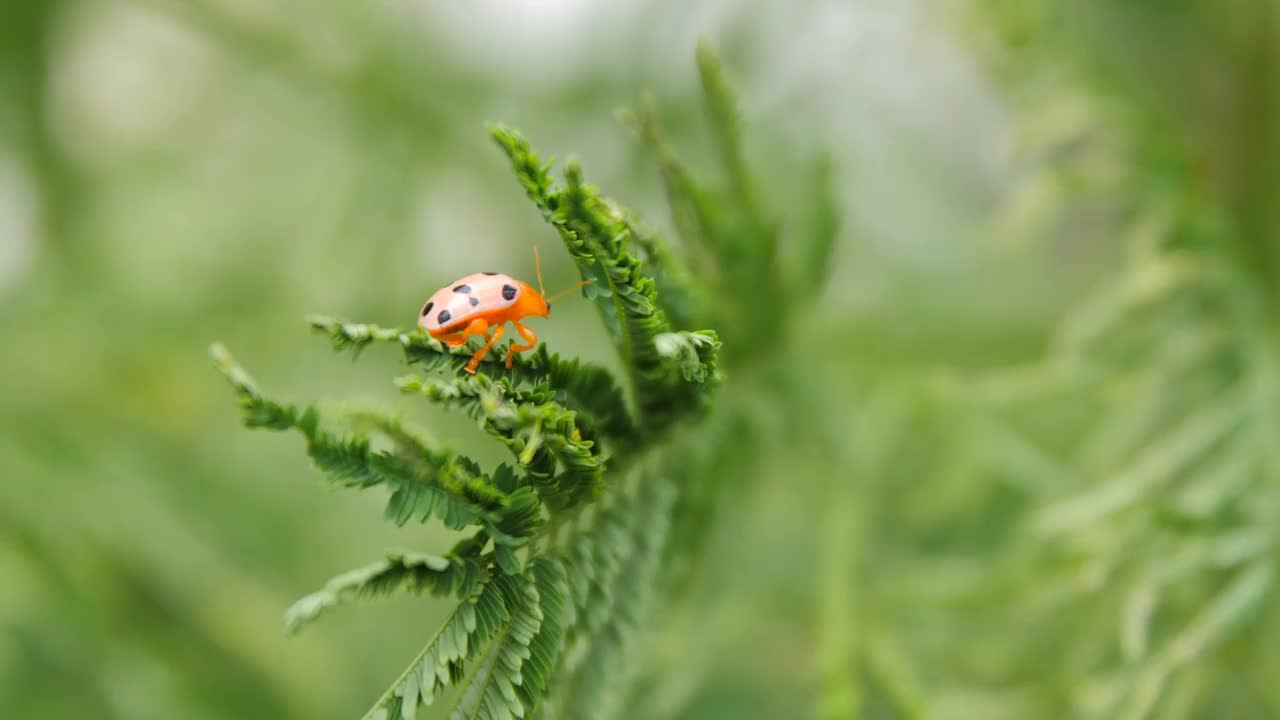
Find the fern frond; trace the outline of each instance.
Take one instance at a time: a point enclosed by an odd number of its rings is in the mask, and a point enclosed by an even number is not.
[[[612,335],[617,336],[621,331],[620,321],[615,309],[611,287],[607,280],[605,266],[589,244],[569,227],[564,216],[562,194],[554,189],[554,183],[549,173],[552,162],[543,163],[524,137],[510,128],[495,125],[490,131],[493,139],[510,160],[518,182],[524,187],[529,198],[541,212],[544,219],[556,229],[575,263],[583,280],[591,281],[582,290],[583,295],[594,302],[604,322]]]
[[[737,209],[746,214],[747,226],[762,229],[766,223],[756,214],[760,207],[753,179],[747,168],[742,148],[741,125],[736,96],[712,47],[704,41],[697,46],[696,57],[703,94],[704,105],[712,130],[712,137],[729,186],[732,200]],[[747,252],[759,257],[772,258],[775,254],[774,248],[748,248]],[[767,235],[753,240],[764,241],[772,239]]]
[[[810,203],[802,214],[806,221],[806,231],[800,239],[798,252],[799,262],[787,285],[797,297],[816,297],[831,275],[831,264],[837,236],[840,230],[840,217],[839,200],[835,193],[835,169],[830,154],[821,154],[814,163],[807,193]]]
[[[532,714],[551,686],[554,671],[558,667],[566,628],[573,623],[575,614],[569,595],[569,589],[564,564],[554,557],[543,555],[533,561],[531,570],[538,594],[539,606],[543,616],[538,632],[530,644],[530,656],[523,669],[524,681],[520,688],[521,701],[528,715]]]
[[[495,543],[501,545],[521,546],[536,535],[544,526],[543,506],[535,489],[526,486],[518,488],[508,495],[501,510],[487,531],[492,535]]]
[[[485,376],[477,375],[450,380],[432,379],[425,380],[412,376],[400,378],[397,383],[402,392],[421,394],[438,403],[459,408],[481,424],[482,428],[509,448],[521,466],[529,475],[543,499],[552,510],[564,510],[601,491],[604,460],[598,453],[593,442],[584,439],[576,423],[576,415],[551,399],[551,394],[537,389],[517,389],[506,381],[494,382]]]
[[[785,332],[795,298],[813,298],[812,285],[827,275],[826,267],[800,292],[793,292],[793,274],[804,271],[829,254],[834,213],[824,181],[830,181],[830,175],[817,174],[814,188],[820,193],[819,208],[825,215],[814,219],[799,256],[784,268],[778,249],[779,231],[761,202],[743,152],[737,101],[713,49],[703,42],[697,52],[705,114],[725,181],[725,188],[714,188],[698,183],[663,136],[660,121],[651,101],[643,98],[638,110],[622,115],[656,159],[674,221],[700,279],[707,285],[718,311],[710,320],[733,347],[747,344],[760,327],[768,327],[773,336]],[[752,361],[752,356],[743,354],[743,362]]]
[[[643,266],[648,269],[654,280],[659,306],[674,327],[683,330],[705,326],[707,314],[705,292],[694,281],[683,260],[676,256],[664,240],[653,230],[642,224],[639,220],[624,213],[624,225]]]
[[[1280,533],[1253,509],[1280,501],[1272,443],[1280,421],[1280,368],[1266,278],[1247,250],[1253,238],[1242,236],[1187,169],[1190,155],[1160,115],[1147,112],[1121,89],[1079,72],[1094,59],[1079,52],[1064,64],[1059,26],[1038,2],[1034,12],[1009,18],[1013,30],[1047,38],[1030,46],[1056,67],[1051,83],[1028,85],[1027,155],[1044,164],[1008,206],[1001,232],[1057,240],[1068,222],[1106,208],[1101,231],[1126,241],[1128,257],[1116,280],[1069,312],[1037,374],[1036,392],[1045,397],[1066,398],[1054,419],[1060,435],[1035,447],[1067,470],[1022,515],[1042,548],[1015,561],[1031,589],[1018,598],[1019,610],[1043,627],[1063,661],[1053,666],[1079,718],[1164,718],[1172,706],[1207,708],[1204,668],[1256,662],[1252,630],[1273,624],[1274,566]],[[1011,395],[984,403],[993,414],[1049,413],[1029,397]],[[1006,55],[1011,73],[1035,67],[1021,46]],[[1108,634],[1074,632],[1085,623],[1111,628]],[[1057,611],[1070,606],[1075,624],[1063,623]],[[1061,423],[1071,410],[1084,416]]]
[[[639,260],[630,250],[630,230],[599,196],[595,188],[585,184],[579,165],[571,164],[566,170],[566,187],[562,195],[565,223],[579,237],[589,238],[588,243],[604,267],[621,327],[616,339],[621,353],[630,370],[641,417],[647,426],[664,428],[697,407],[697,396],[706,390],[697,385],[713,376],[714,372],[687,372],[687,357],[677,358],[658,351],[658,337],[671,333],[672,328],[659,307],[655,281],[644,270]],[[718,343],[707,344],[709,363],[713,363]],[[710,331],[702,331],[711,338],[715,335]]]
[[[719,259],[722,249],[716,245],[720,238],[716,231],[716,214],[711,205],[709,193],[698,184],[693,175],[667,140],[663,131],[656,104],[651,95],[645,94],[636,109],[623,111],[622,120],[633,129],[640,141],[655,157],[666,197],[679,238],[690,257],[691,266],[705,283],[714,288],[719,284]]]
[[[682,364],[657,353],[655,337],[673,331],[659,305],[655,282],[632,251],[631,231],[622,212],[600,197],[596,189],[585,183],[580,166],[571,162],[565,172],[566,186],[556,192],[546,171],[521,135],[501,127],[493,131],[494,138],[510,159],[519,179],[562,239],[577,264],[582,278],[594,281],[588,285],[630,375],[637,404],[641,427],[665,428],[701,406],[697,398],[708,390],[686,380]]]
[[[468,664],[496,634],[510,623],[512,614],[507,601],[511,580],[504,576],[495,576],[488,580],[450,614],[436,635],[419,654],[405,671],[364,716],[364,720],[414,720],[419,706],[432,704],[442,689],[457,683],[463,678]]]
[[[616,443],[625,444],[632,438],[633,425],[622,394],[609,371],[602,367],[576,358],[566,359],[551,353],[543,342],[533,352],[515,355],[512,369],[506,367],[501,353],[490,353],[481,363],[482,373],[496,380],[507,380],[514,386],[544,386],[554,393],[557,401],[576,412],[584,434],[590,437],[603,436]],[[373,342],[394,343],[403,349],[407,361],[429,372],[438,372],[464,377],[463,369],[472,354],[466,348],[450,349],[422,332],[406,332],[370,324],[345,322],[330,317],[315,315],[307,319],[313,329],[328,336],[336,349],[359,352]]]
[[[577,662],[565,668],[572,674],[565,680],[566,694],[559,704],[569,718],[604,720],[618,715],[635,675],[637,664],[631,661],[639,651],[640,631],[649,621],[669,525],[669,516],[676,489],[661,476],[644,476],[629,510],[626,530],[615,524],[604,525],[598,541],[614,546],[619,565],[612,587],[604,588],[601,597],[589,599],[586,605],[577,607],[583,622],[572,629],[569,651],[579,656]]]
[[[222,344],[216,343],[209,348],[210,355],[235,392],[247,427],[277,430],[287,430],[296,427],[301,420],[298,409],[291,405],[281,404],[263,397],[254,380],[243,367],[238,364]]]
[[[321,590],[300,599],[286,611],[285,620],[286,632],[295,634],[327,610],[358,598],[392,594],[403,589],[417,593],[429,592],[435,595],[472,596],[488,579],[488,570],[474,558],[455,556],[445,557],[423,553],[389,552],[385,559],[334,577]]]
[[[539,635],[544,616],[541,608],[537,582],[533,576],[527,575],[518,577],[504,576],[494,581],[502,587],[505,602],[510,612],[510,618],[504,629],[499,633],[467,682],[460,687],[457,701],[450,715],[451,720],[501,720],[513,718],[524,718],[532,706],[526,708],[521,690],[525,682],[523,670],[534,654],[532,647]]]
[[[681,460],[662,451],[670,432],[707,412],[720,380],[720,337],[705,327],[710,305],[706,282],[652,231],[585,181],[580,165],[571,161],[558,188],[545,164],[518,133],[498,126],[491,131],[525,192],[564,244],[587,284],[582,294],[595,303],[625,370],[630,398],[605,368],[551,354],[544,344],[506,368],[499,352],[485,358],[476,374],[464,372],[470,350],[447,347],[424,333],[314,316],[308,322],[337,349],[358,355],[374,343],[396,344],[419,374],[396,379],[400,390],[465,414],[514,457],[487,472],[466,456],[443,450],[394,418],[376,411],[339,414],[270,400],[220,347],[213,353],[237,392],[248,426],[300,432],[315,464],[339,484],[354,488],[385,487],[390,493],[385,516],[398,524],[438,517],[448,529],[478,529],[445,556],[400,553],[337,577],[293,606],[285,621],[292,632],[334,607],[357,598],[403,591],[461,595],[462,601],[433,638],[365,716],[374,720],[411,720],[447,686],[458,686],[452,716],[457,720],[531,717],[543,703],[571,717],[610,717],[618,713],[638,666],[623,661],[642,654],[640,630],[651,620],[655,595],[666,590],[663,563],[678,489],[671,476],[652,469]],[[754,206],[732,210],[697,204],[699,229],[727,249],[736,238],[750,238],[754,252],[773,240],[758,213],[722,80],[706,54],[700,58],[713,116],[727,127],[724,159],[740,172],[731,176],[732,195]],[[735,258],[731,252],[713,263],[716,268],[772,267],[771,257]]]
[[[568,629],[567,643],[578,659],[570,661],[570,668],[576,668],[581,659],[581,650],[608,620],[616,585],[626,560],[635,552],[632,535],[641,518],[630,512],[629,496],[621,493],[607,506],[597,513],[589,526],[567,541],[566,561],[573,579],[572,596],[576,610],[576,623]]]
[[[678,368],[681,375],[687,382],[700,384],[718,380],[717,367],[718,351],[720,347],[718,336],[712,331],[665,333],[655,336],[654,345],[657,353]]]
[[[392,342],[406,347],[415,344],[425,345],[442,353],[446,352],[445,346],[424,333],[408,333],[395,328],[385,328],[374,324],[345,322],[325,315],[310,315],[305,319],[314,331],[328,336],[335,350],[350,351],[357,357],[366,348],[374,342]]]
[[[621,447],[626,447],[633,443],[635,429],[624,398],[611,373],[603,367],[577,359],[565,359],[550,353],[545,344],[540,344],[534,351],[520,356],[522,362],[505,375],[501,370],[489,372],[492,377],[509,380],[514,386],[524,382],[531,385],[543,384],[554,393],[556,402],[577,413],[576,420],[584,436],[603,438]]]
[[[556,564],[562,574],[552,598],[559,610],[553,615],[548,613],[547,620],[558,619],[562,627],[556,630],[560,651],[552,657],[548,638],[547,647],[551,673],[557,680],[553,694],[541,708],[540,717],[561,717],[566,709],[573,674],[581,667],[591,642],[611,620],[614,595],[622,581],[621,574],[636,548],[633,537],[638,524],[648,521],[637,513],[636,493],[619,488],[605,497],[603,507],[592,508],[589,520],[559,540],[545,560]],[[549,573],[541,582],[553,583],[553,573]]]
[[[603,271],[600,279],[608,290],[613,303],[608,312],[619,321],[612,336],[624,360],[630,368],[636,364],[635,347],[637,328],[627,326],[646,323],[656,328],[666,326],[665,316],[658,314],[653,279],[642,271],[636,258],[627,252],[622,241],[627,232],[616,211],[603,201],[595,188],[585,183],[580,165],[572,160],[565,169],[566,186],[557,196],[556,228],[565,240]]]
[[[756,327],[767,327],[778,333],[783,329],[789,303],[779,266],[778,231],[774,223],[767,218],[748,168],[742,147],[741,128],[736,97],[713,49],[707,43],[700,43],[697,49],[697,61],[710,133],[718,153],[728,190],[716,205],[722,211],[716,216],[714,227],[719,237],[716,244],[720,249],[723,286],[741,306],[737,311]]]
[[[372,449],[368,438],[358,435],[339,437],[322,430],[318,411],[312,406],[301,412],[294,406],[276,402],[261,395],[250,377],[222,346],[216,344],[210,352],[238,394],[248,427],[264,427],[279,431],[295,429],[306,439],[308,454],[319,468],[341,485],[361,489],[382,485],[391,491],[385,515],[399,525],[416,518],[424,522],[435,516],[448,528],[457,530],[476,524],[495,530],[495,537],[506,535],[499,530],[510,510],[510,498],[491,484],[471,460],[451,453],[422,450],[409,456],[400,451],[381,451]]]

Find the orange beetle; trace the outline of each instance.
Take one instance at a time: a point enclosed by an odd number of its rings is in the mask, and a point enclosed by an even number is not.
[[[550,313],[550,301],[592,281],[580,282],[548,298],[544,297],[540,261],[535,247],[535,263],[539,284],[537,289],[506,274],[487,272],[468,275],[437,291],[429,298],[420,311],[418,325],[432,337],[443,342],[450,348],[461,346],[472,335],[482,335],[487,341],[470,359],[465,369],[474,374],[479,364],[496,342],[503,336],[505,323],[510,322],[527,343],[523,344],[514,342],[509,346],[505,361],[508,368],[512,367],[514,353],[529,350],[536,346],[538,339],[535,333],[519,321],[528,316],[547,317]]]

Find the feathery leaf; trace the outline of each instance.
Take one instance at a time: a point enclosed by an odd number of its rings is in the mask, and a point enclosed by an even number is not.
[[[599,196],[598,191],[585,183],[580,166],[571,162],[565,171],[566,187],[557,191],[526,141],[514,131],[501,128],[494,130],[494,138],[510,158],[518,177],[526,188],[536,188],[530,195],[560,236],[577,263],[582,277],[593,281],[590,288],[631,377],[641,428],[664,428],[701,408],[708,389],[686,377],[715,378],[713,358],[718,346],[708,344],[707,367],[698,372],[690,372],[685,357],[675,358],[657,352],[656,337],[673,331],[659,305],[655,282],[632,250],[632,231],[623,212]],[[537,175],[528,176],[536,167]]]
[[[543,619],[536,579],[526,576],[502,576],[494,581],[502,587],[505,603],[510,612],[509,622],[495,639],[467,683],[460,687],[457,701],[450,715],[451,720],[506,720],[526,717],[526,708],[519,692],[525,681],[522,669],[532,656],[531,645],[539,633]]]
[[[248,426],[278,430],[296,429],[306,440],[308,453],[318,467],[341,485],[362,489],[381,485],[392,491],[384,515],[399,525],[416,518],[424,522],[433,516],[452,529],[462,529],[475,523],[498,532],[510,507],[510,497],[490,484],[471,461],[451,453],[429,451],[421,447],[404,447],[405,433],[398,438],[403,445],[395,451],[372,450],[368,438],[358,435],[342,438],[321,430],[319,413],[312,406],[300,413],[294,406],[277,403],[262,395],[248,375],[220,345],[210,351],[237,393]]]
[[[391,594],[403,589],[418,593],[427,592],[437,595],[471,596],[488,578],[488,571],[473,558],[451,556],[445,557],[421,553],[389,552],[385,559],[334,577],[322,589],[295,602],[285,614],[285,624],[288,634],[295,634],[330,608],[357,598]]]
[[[490,578],[451,613],[436,635],[419,654],[402,674],[365,715],[365,720],[414,720],[418,706],[432,704],[442,689],[459,682],[464,676],[469,662],[478,655],[488,641],[511,622],[512,614],[508,599],[510,581],[505,575]]]

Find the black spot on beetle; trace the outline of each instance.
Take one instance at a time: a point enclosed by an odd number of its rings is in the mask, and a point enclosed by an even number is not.
[[[494,272],[484,272],[481,274],[488,276],[494,276],[499,274],[495,272]]]
[[[504,284],[501,291],[502,296],[505,300],[510,301],[514,299],[518,291],[515,286],[508,284]]]
[[[437,317],[438,323],[442,324],[448,322],[451,318],[451,313],[447,310],[442,310]]]
[[[477,297],[471,296],[469,298],[469,302],[472,307],[478,306],[480,301]]]
[[[433,307],[434,303],[429,301],[423,308],[421,312],[421,316],[425,317],[430,311]]]
[[[461,284],[453,288],[453,292],[457,293],[466,294],[470,293],[472,289],[469,285],[465,284]]]

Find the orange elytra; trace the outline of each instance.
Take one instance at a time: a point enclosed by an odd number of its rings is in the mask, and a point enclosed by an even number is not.
[[[507,351],[506,367],[513,367],[513,354],[534,348],[538,341],[536,334],[519,321],[530,316],[547,317],[550,313],[550,301],[592,281],[580,282],[548,298],[544,296],[540,259],[535,248],[535,264],[539,285],[537,289],[506,274],[491,272],[478,273],[466,276],[433,293],[420,311],[418,325],[434,338],[453,348],[463,345],[472,334],[485,337],[485,343],[470,359],[465,369],[474,374],[478,365],[497,341],[503,336],[505,323],[510,322],[526,343],[512,342]]]

